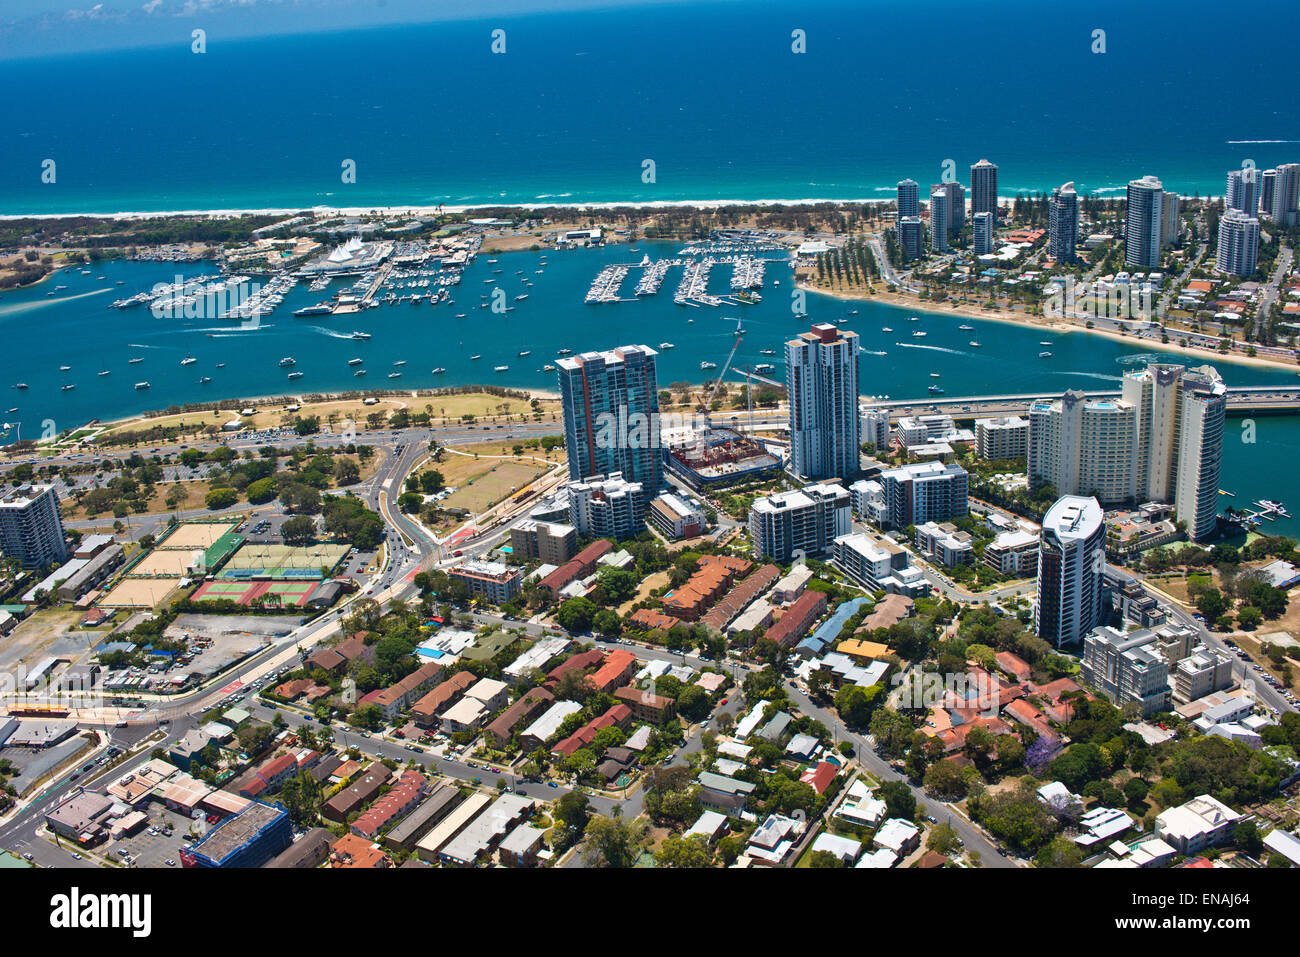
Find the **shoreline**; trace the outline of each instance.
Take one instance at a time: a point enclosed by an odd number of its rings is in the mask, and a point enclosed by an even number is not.
[[[870,205],[892,203],[896,199],[891,193],[882,196],[859,198],[810,197],[798,198],[597,201],[593,202],[507,202],[497,203],[336,206],[328,205],[277,207],[194,208],[151,211],[86,212],[80,211],[0,214],[0,221],[37,219],[44,220],[75,218],[142,220],[177,217],[236,218],[246,216],[280,215],[289,216],[306,213],[329,216],[402,215],[429,215],[466,213],[483,210],[525,210],[533,212],[549,210],[602,210],[629,209],[646,210],[683,208],[720,209],[732,207],[811,207],[829,205]],[[998,196],[999,203],[1013,203],[1017,196]],[[1207,195],[1200,198],[1204,203],[1222,198]]]
[[[146,424],[155,419],[175,415],[204,412],[215,408],[225,410],[227,405],[235,406],[274,403],[306,405],[332,402],[351,401],[347,392],[334,393],[312,393],[321,397],[309,401],[304,395],[286,394],[276,394],[257,397],[224,398],[201,404],[201,407],[174,413],[161,409],[154,409],[114,419],[103,420],[95,419],[83,424],[80,429],[92,427],[106,430],[115,430],[134,423]],[[392,401],[402,402],[431,397],[437,393],[429,390],[396,391],[356,393],[351,397],[358,401],[373,397],[381,402]],[[519,389],[514,391],[526,392],[529,399],[536,398],[545,401],[559,401],[559,392],[541,389]],[[450,386],[444,388],[464,391],[455,394],[488,394],[482,386],[472,387]],[[228,411],[238,412],[237,408]]]
[[[870,295],[863,295],[819,289],[801,281],[797,287],[811,293],[854,302],[878,302],[900,308],[910,308],[931,313],[1000,322],[1059,333],[1080,333],[1098,335],[1119,342],[1149,346],[1156,351],[1166,351],[1201,359],[1300,373],[1300,363],[1259,356],[1252,357],[1235,353],[1226,354],[1199,346],[1182,346],[1176,342],[1176,336],[1170,333],[1170,343],[1154,342],[1113,331],[1086,327],[1083,323],[1070,320],[1053,320],[1016,313],[1004,309],[986,310],[979,306],[946,304],[894,292],[880,292]]]

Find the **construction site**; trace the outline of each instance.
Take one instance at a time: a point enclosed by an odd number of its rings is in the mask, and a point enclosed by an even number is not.
[[[783,460],[779,448],[773,453],[763,441],[745,435],[734,428],[714,426],[711,412],[713,401],[732,364],[744,336],[743,320],[737,319],[732,348],[716,379],[701,405],[699,427],[679,430],[664,436],[668,448],[667,463],[669,470],[697,491],[760,479],[778,474],[782,470]],[[747,413],[752,423],[753,404],[752,388],[747,388]],[[779,385],[747,371],[745,376],[751,387],[755,380]]]

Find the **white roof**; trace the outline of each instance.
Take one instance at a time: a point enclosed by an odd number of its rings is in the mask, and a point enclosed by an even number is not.
[[[1236,820],[1242,816],[1210,795],[1201,795],[1180,806],[1163,811],[1157,817],[1157,825],[1161,834],[1183,839],[1198,837]]]
[[[485,702],[503,693],[508,687],[506,683],[498,680],[484,677],[464,692],[466,697],[476,699],[481,702]]]
[[[881,848],[862,855],[856,864],[855,868],[885,869],[893,867],[897,860],[897,854],[893,851],[885,848]]]
[[[812,847],[812,851],[828,851],[843,859],[856,860],[862,849],[860,842],[823,831],[814,841]]]
[[[480,700],[466,695],[441,715],[444,720],[459,724],[472,724],[479,720],[486,712],[486,708]]]
[[[582,705],[572,701],[558,701],[549,708],[523,732],[524,736],[530,736],[545,741],[555,734],[559,727],[568,716],[582,709]]]
[[[1300,865],[1300,840],[1295,835],[1280,828],[1276,828],[1264,837],[1263,842],[1267,848],[1286,857],[1294,864]]]
[[[889,849],[897,853],[919,833],[918,828],[912,823],[903,819],[893,818],[886,821],[877,832],[874,838],[874,844],[878,847]]]
[[[749,737],[762,719],[763,714],[768,702],[764,701],[758,701],[748,714],[737,723],[735,730],[735,738],[742,739]]]
[[[710,839],[714,837],[727,820],[726,815],[713,811],[705,810],[689,830],[685,832],[684,837],[689,837],[696,834],[700,834]]]

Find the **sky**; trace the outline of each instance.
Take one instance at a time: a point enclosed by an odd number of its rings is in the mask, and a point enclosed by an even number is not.
[[[161,45],[173,42],[189,43],[192,30],[202,28],[210,38],[233,38],[381,26],[393,24],[522,15],[561,10],[605,9],[638,5],[678,5],[686,0],[101,0],[1,0],[0,5],[0,57],[31,57]]]

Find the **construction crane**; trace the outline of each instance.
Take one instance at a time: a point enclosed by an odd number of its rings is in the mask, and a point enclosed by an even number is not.
[[[733,333],[734,339],[731,351],[700,410],[703,416],[705,430],[712,429],[711,411],[713,402],[734,357],[744,337],[743,318],[737,318],[737,324]]]

